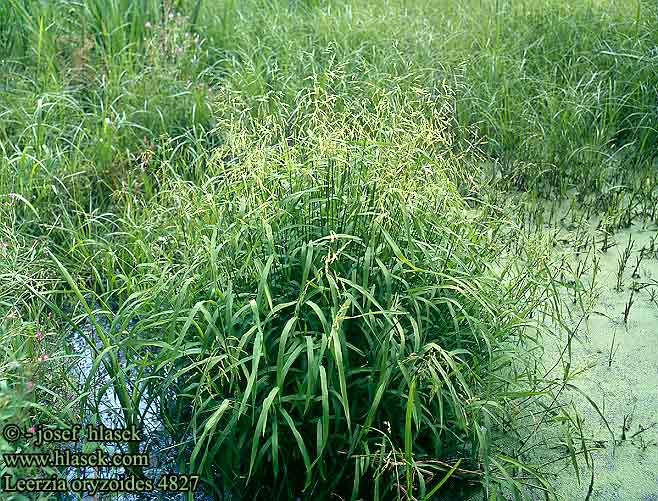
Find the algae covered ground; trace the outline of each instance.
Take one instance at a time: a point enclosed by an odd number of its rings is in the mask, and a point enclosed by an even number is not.
[[[658,499],[658,5],[650,0],[465,0],[6,0],[0,4],[0,426],[2,499],[521,499]],[[76,426],[138,429],[140,440],[93,442],[87,430],[74,440],[38,443],[39,433]],[[69,455],[100,454],[115,462],[99,465],[55,464],[47,458],[65,450]],[[62,487],[48,490],[36,479],[61,479]]]
[[[566,463],[556,463],[556,489],[564,499],[596,499],[617,500],[630,499],[655,500],[658,487],[658,386],[655,379],[658,374],[658,312],[654,288],[658,278],[658,266],[653,245],[656,231],[638,225],[619,232],[614,239],[615,246],[600,255],[598,277],[594,283],[594,299],[590,304],[590,314],[572,319],[572,362],[576,371],[581,371],[574,379],[574,384],[598,404],[600,413],[584,397],[576,400],[576,406],[582,413],[586,435],[597,450],[592,452],[593,471],[586,472],[582,484],[574,483],[573,472],[565,469]],[[634,245],[629,262],[622,279],[622,288],[618,287],[619,259],[630,240]],[[557,342],[546,353],[547,361],[559,358],[564,346]],[[552,457],[542,449],[543,460],[550,461]],[[654,259],[643,259],[637,264],[639,255],[648,255]],[[587,462],[581,459],[582,465],[586,468]],[[586,280],[593,280],[590,272]]]

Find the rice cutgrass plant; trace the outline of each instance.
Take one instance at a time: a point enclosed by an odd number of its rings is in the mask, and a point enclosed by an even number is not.
[[[113,302],[141,298],[135,308],[116,307],[160,325],[155,339],[146,320],[136,323],[145,327],[127,335],[119,328],[103,345],[119,346],[133,364],[146,364],[136,347],[150,350],[148,394],[178,394],[177,402],[160,401],[172,434],[180,439],[191,471],[199,472],[216,493],[237,489],[263,495],[287,496],[302,493],[343,492],[347,483],[355,494],[373,489],[382,495],[426,495],[432,488],[429,479],[462,461],[479,481],[522,490],[522,484],[506,473],[512,463],[492,457],[492,431],[508,421],[492,403],[499,398],[521,398],[531,365],[515,368],[508,378],[490,386],[487,372],[498,372],[518,343],[534,343],[533,328],[526,335],[525,315],[545,305],[548,292],[540,287],[530,293],[523,269],[507,271],[510,288],[501,288],[482,257],[494,254],[493,234],[481,231],[488,224],[459,201],[442,172],[373,170],[382,151],[361,146],[335,150],[336,159],[322,164],[315,147],[300,145],[284,154],[287,176],[270,166],[281,163],[269,153],[252,161],[247,181],[222,163],[210,164],[218,171],[201,186],[176,181],[131,218],[96,224],[118,226],[126,239],[125,260],[113,250],[115,266],[131,268],[110,280],[92,280],[93,288],[77,297],[93,293],[108,312]],[[90,248],[91,240],[68,253],[68,262],[107,267],[105,257]],[[399,474],[382,477],[382,442],[400,463]],[[136,385],[131,398],[121,400],[128,417],[135,414],[142,389]],[[173,262],[161,272],[151,266],[132,267],[128,264],[138,256],[140,262]],[[171,228],[171,217],[179,208],[197,215]],[[319,167],[313,178],[308,175],[304,164],[311,161]],[[117,377],[118,392],[132,385]],[[184,255],[180,256],[176,238],[185,241]],[[335,167],[350,158],[356,159],[341,169]]]

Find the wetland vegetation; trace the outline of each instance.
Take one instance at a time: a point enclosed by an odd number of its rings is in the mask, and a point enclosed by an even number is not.
[[[36,446],[28,430],[85,424],[140,428],[142,441],[100,445],[106,452],[148,453],[150,467],[126,469],[11,468],[0,461],[0,473],[15,479],[56,475],[96,478],[126,473],[149,478],[168,473],[199,475],[197,493],[158,493],[166,499],[653,499],[658,495],[658,355],[658,5],[650,0],[455,1],[451,0],[6,0],[0,3],[0,421],[27,431],[16,442],[0,437],[0,453],[50,451],[59,444]],[[153,499],[155,494],[116,494],[117,499]],[[82,440],[66,446],[90,453],[93,444]],[[29,494],[3,493],[9,499],[29,499]]]

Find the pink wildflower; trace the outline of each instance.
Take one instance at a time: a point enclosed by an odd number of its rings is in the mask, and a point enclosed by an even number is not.
[[[37,330],[35,333],[35,336],[38,341],[42,341],[44,339],[44,335],[41,330]]]
[[[32,426],[27,429],[28,434],[29,433],[33,434],[37,431],[36,430],[35,426]]]
[[[34,386],[32,381],[28,381],[26,384],[26,386],[28,391],[32,390],[33,386]]]
[[[46,354],[42,354],[44,355],[39,356],[38,360],[41,361],[47,361],[49,358],[50,357]]]

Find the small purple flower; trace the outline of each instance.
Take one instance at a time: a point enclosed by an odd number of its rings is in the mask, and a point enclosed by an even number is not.
[[[35,332],[35,336],[38,341],[42,341],[44,339],[44,335],[42,331],[38,330]]]

